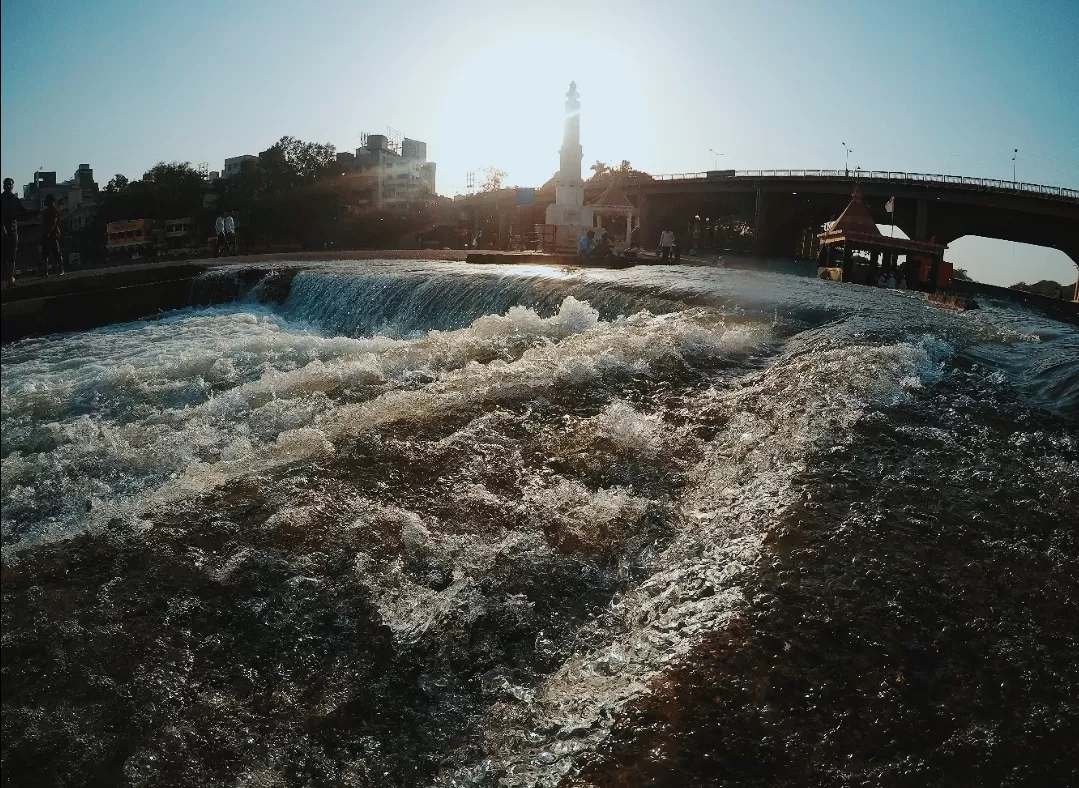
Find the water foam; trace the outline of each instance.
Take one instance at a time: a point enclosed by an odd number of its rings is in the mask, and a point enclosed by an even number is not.
[[[946,344],[930,339],[918,344],[871,345],[849,348],[800,349],[783,355],[766,370],[752,374],[734,391],[709,389],[693,405],[702,418],[724,422],[724,429],[709,443],[672,521],[680,526],[669,546],[653,558],[648,579],[614,599],[583,640],[596,645],[573,654],[556,672],[527,694],[503,702],[490,716],[498,722],[487,732],[489,763],[507,786],[556,785],[575,765],[578,754],[595,750],[624,704],[648,691],[649,682],[697,644],[703,636],[723,628],[743,607],[742,585],[761,557],[765,538],[787,508],[802,498],[795,481],[812,449],[842,441],[848,425],[869,407],[887,407],[903,399],[911,388],[930,383],[940,374],[940,364],[950,351]],[[560,484],[552,490],[549,518],[593,507],[592,528],[600,527],[610,515],[609,491],[600,490],[586,503],[588,492]],[[598,421],[628,424],[627,439],[637,446],[654,445],[654,440],[640,441],[639,417],[615,402]],[[444,773],[438,784],[467,786],[484,773],[483,764],[472,764]]]
[[[556,385],[588,386],[608,376],[682,363],[682,355],[745,354],[759,341],[747,328],[721,334],[689,317],[636,315],[610,323],[601,322],[595,308],[568,296],[554,315],[544,318],[521,306],[477,319],[471,327],[450,332],[434,331],[414,339],[326,337],[294,325],[265,308],[243,305],[182,312],[160,321],[124,325],[97,332],[32,341],[5,360],[3,384],[4,456],[4,542],[19,547],[44,539],[61,538],[152,507],[182,500],[241,475],[260,472],[332,449],[333,440],[404,418],[426,417],[503,400],[521,400]]]

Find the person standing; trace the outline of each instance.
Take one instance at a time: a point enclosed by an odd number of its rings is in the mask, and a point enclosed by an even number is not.
[[[46,277],[50,275],[50,264],[57,269],[57,273],[61,276],[65,274],[62,254],[60,248],[60,227],[61,215],[53,194],[48,194],[45,198],[45,205],[42,224],[41,273]]]
[[[216,244],[215,257],[220,255],[223,248],[227,251],[227,240],[225,232],[226,221],[223,213],[217,217],[215,224]]]
[[[660,242],[661,260],[663,264],[669,263],[671,250],[672,236],[673,234],[666,230],[662,230],[660,236]]]
[[[3,193],[0,199],[0,218],[2,218],[3,248],[2,246],[3,280],[8,286],[15,286],[15,269],[18,245],[18,220],[29,216],[29,212],[13,192],[14,180],[6,177],[3,181]]]
[[[671,246],[673,262],[678,263],[680,262],[680,248],[677,236],[674,231],[670,231]]]
[[[225,231],[227,246],[231,255],[237,254],[235,221],[231,211],[228,211],[225,217]]]

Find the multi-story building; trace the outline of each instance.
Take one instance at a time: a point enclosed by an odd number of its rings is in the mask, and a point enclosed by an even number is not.
[[[69,184],[57,183],[55,171],[36,171],[32,182],[23,186],[23,196],[24,202],[29,202],[28,207],[34,210],[42,210],[46,196],[52,193],[58,204],[64,202],[70,189]]]
[[[143,219],[112,222],[107,224],[107,249],[110,254],[129,254],[146,250],[152,246],[154,242],[151,222]]]
[[[185,250],[191,247],[193,239],[193,223],[191,217],[182,218],[163,221],[163,236],[165,249],[172,253]]]
[[[357,149],[355,155],[355,168],[365,173],[376,176],[377,184],[373,194],[373,205],[380,208],[400,208],[429,199],[435,195],[436,164],[426,160],[427,152],[426,143],[406,138],[402,140],[399,151],[391,146],[388,136],[377,134],[367,135],[365,146]]]
[[[29,210],[43,210],[46,197],[51,194],[62,212],[64,229],[67,233],[77,232],[89,226],[97,211],[98,184],[94,181],[93,170],[89,164],[80,164],[72,178],[62,182],[57,182],[55,171],[38,171],[34,173],[34,180],[23,187],[23,203]]]
[[[253,162],[257,164],[259,160],[259,156],[255,155],[242,155],[225,159],[223,168],[221,172],[221,178],[226,179],[233,177],[241,172],[246,162]]]
[[[85,193],[90,192],[94,194],[98,193],[98,185],[94,179],[93,170],[89,164],[80,164],[72,179],[73,185]]]

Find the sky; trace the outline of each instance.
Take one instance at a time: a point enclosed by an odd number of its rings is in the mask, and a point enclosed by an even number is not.
[[[427,143],[443,195],[465,191],[467,173],[493,166],[508,172],[507,185],[538,186],[557,170],[564,97],[570,79],[580,86],[584,163],[628,161],[655,175],[719,168],[840,168],[849,145],[851,167],[1012,179],[1013,149],[1020,181],[1078,188],[1079,179],[1079,0],[880,2],[729,2],[722,0],[575,2],[280,2],[66,2],[3,0],[0,15],[0,169],[22,186],[40,168],[68,178],[80,163],[90,163],[102,185],[118,171],[134,179],[158,161],[188,161],[220,171],[225,157],[262,151],[285,134],[354,151],[363,132],[384,133],[388,126]],[[984,281],[1000,284],[1041,279],[1075,280],[1076,265],[1059,251],[966,237],[953,243],[946,257]]]

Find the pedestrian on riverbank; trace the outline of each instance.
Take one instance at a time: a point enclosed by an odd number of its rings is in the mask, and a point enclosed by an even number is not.
[[[61,215],[53,194],[47,194],[45,200],[42,226],[41,275],[48,277],[50,273],[50,265],[57,270],[57,274],[61,276],[65,275],[63,258],[60,247],[60,229]]]
[[[2,250],[3,282],[10,287],[15,285],[15,269],[18,245],[18,220],[29,216],[30,212],[24,207],[18,197],[13,193],[14,181],[10,178],[5,178],[3,182],[3,193],[0,199],[0,217],[2,221],[3,245]]]
[[[236,232],[235,227],[235,220],[231,211],[227,211],[225,218],[225,232],[227,245],[230,254],[235,255],[237,254]]]
[[[673,240],[673,233],[668,230],[662,230],[660,236],[660,242],[661,262],[664,264],[670,263],[671,247]]]
[[[677,235],[672,230],[670,233],[672,254],[673,262],[677,263],[680,262],[680,247]]]
[[[215,253],[215,257],[220,256],[223,248],[227,252],[227,240],[225,232],[226,221],[223,213],[217,217],[215,224],[216,246]]]

